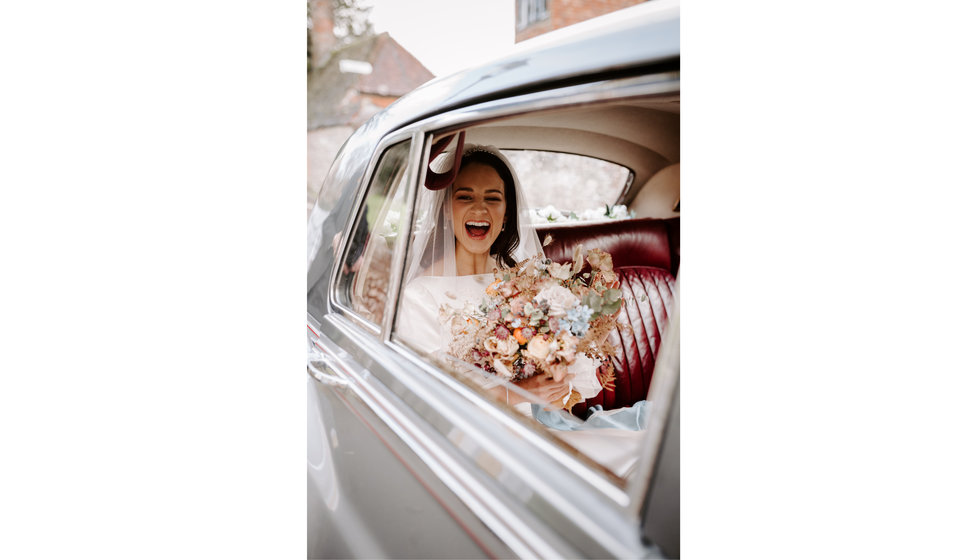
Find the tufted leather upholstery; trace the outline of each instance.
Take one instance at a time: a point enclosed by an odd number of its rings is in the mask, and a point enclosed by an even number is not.
[[[549,233],[554,241],[545,248],[545,254],[551,259],[561,262],[571,261],[574,247],[581,242],[587,249],[598,247],[611,253],[615,267],[632,266],[651,266],[666,269],[675,277],[679,266],[679,246],[680,218],[662,219],[649,219],[614,221],[582,226],[556,226],[538,229],[539,236],[543,241]]]
[[[594,397],[573,408],[573,413],[583,417],[590,406],[601,405],[606,410],[630,406],[646,397],[651,383],[656,357],[667,326],[673,302],[675,282],[673,276],[667,271],[660,268],[639,266],[616,268],[624,295],[623,313],[627,318],[631,329],[620,328],[612,332],[609,339],[616,348],[613,360],[616,376],[615,386],[610,390],[604,390]]]
[[[621,221],[574,227],[557,227],[538,230],[541,238],[551,234],[554,241],[545,248],[546,255],[556,261],[563,262],[570,261],[574,245],[581,243],[586,248],[600,248],[610,253],[624,294],[624,304],[621,315],[632,328],[621,328],[611,333],[609,339],[615,347],[613,361],[616,377],[615,386],[574,407],[572,412],[581,417],[585,417],[590,406],[600,405],[605,409],[628,407],[646,397],[652,378],[655,361],[669,318],[674,298],[675,276],[679,261],[679,218],[665,220],[651,219]]]

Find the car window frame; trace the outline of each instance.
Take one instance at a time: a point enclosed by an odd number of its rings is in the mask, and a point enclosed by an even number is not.
[[[373,323],[343,302],[339,294],[341,287],[341,274],[345,255],[350,250],[356,221],[365,208],[372,184],[381,161],[387,150],[404,141],[409,141],[407,176],[407,190],[406,196],[411,209],[401,217],[401,225],[408,224],[414,215],[414,204],[421,167],[421,141],[423,137],[420,132],[412,129],[401,129],[384,136],[375,146],[369,163],[357,186],[357,195],[354,210],[347,219],[344,230],[338,245],[340,249],[334,263],[329,284],[329,304],[358,326],[383,341],[389,340],[391,331],[390,320],[397,298],[387,298],[380,326]],[[389,274],[389,291],[394,289],[400,292],[408,235],[398,237],[392,256],[391,267]]]
[[[561,111],[579,106],[676,93],[680,91],[680,74],[676,70],[647,75],[605,79],[552,89],[501,97],[447,111],[406,125],[398,132],[415,136],[419,147],[418,156],[412,163],[418,167],[411,193],[410,225],[414,224],[418,194],[417,186],[421,183],[432,140],[442,135],[530,113]],[[521,431],[536,443],[538,449],[561,462],[564,466],[623,507],[628,515],[638,518],[641,514],[645,497],[652,482],[653,469],[659,449],[651,443],[660,441],[662,434],[649,433],[641,447],[641,457],[634,475],[625,481],[607,473],[590,459],[583,460],[565,443],[524,426]],[[526,420],[469,387],[452,375],[423,358],[409,346],[392,337],[396,307],[400,301],[403,278],[399,278],[386,307],[382,342],[423,369],[438,373],[437,378],[454,387],[458,393],[496,419],[517,429]],[[410,234],[400,241],[400,262],[392,264],[403,276]],[[630,170],[629,182],[634,178]]]

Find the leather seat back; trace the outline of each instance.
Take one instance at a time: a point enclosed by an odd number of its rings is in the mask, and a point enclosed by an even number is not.
[[[616,378],[612,389],[600,391],[598,395],[573,408],[573,414],[585,416],[590,406],[601,405],[605,410],[631,406],[635,403],[646,398],[652,380],[655,362],[669,319],[674,297],[675,279],[668,271],[661,268],[643,266],[615,267],[624,295],[624,302],[621,318],[625,315],[629,328],[618,328],[611,333],[609,340],[615,348],[613,362]]]
[[[587,249],[598,248],[610,253],[624,294],[624,303],[620,318],[630,328],[619,328],[609,335],[615,349],[613,357],[616,379],[614,387],[574,407],[573,414],[585,417],[590,406],[600,405],[605,409],[628,407],[646,398],[652,379],[656,357],[668,323],[674,297],[675,275],[679,265],[679,218],[628,220],[572,227],[564,226],[538,229],[541,239],[551,234],[553,241],[543,249],[547,257],[558,262],[570,262],[575,245],[581,244]]]
[[[666,269],[676,278],[680,259],[680,218],[660,219],[640,219],[605,222],[581,226],[555,226],[537,229],[542,242],[549,233],[554,241],[543,249],[547,257],[559,262],[571,261],[574,247],[582,243],[586,249],[599,248],[611,254],[615,267],[636,266],[651,266]]]

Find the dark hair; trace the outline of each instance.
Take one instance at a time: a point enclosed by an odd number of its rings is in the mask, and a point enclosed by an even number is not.
[[[496,171],[503,181],[506,203],[504,227],[490,248],[490,254],[495,257],[498,266],[513,267],[516,263],[513,254],[520,242],[517,203],[516,183],[506,163],[491,152],[477,150],[463,156],[460,165],[460,171],[469,164],[476,163],[487,165]]]

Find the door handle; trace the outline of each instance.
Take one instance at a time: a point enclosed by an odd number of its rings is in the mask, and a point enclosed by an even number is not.
[[[315,358],[311,355],[308,364],[308,373],[319,382],[329,386],[338,387],[346,387],[351,383],[344,375],[337,372],[336,369],[324,361],[322,356]]]
[[[332,341],[327,338],[321,338],[320,334],[308,325],[308,329],[317,340],[309,339],[310,345],[308,349],[308,374],[321,383],[330,386],[341,388],[349,386],[351,382],[349,375],[344,374],[341,360],[349,355]]]

